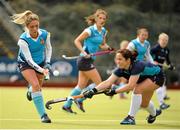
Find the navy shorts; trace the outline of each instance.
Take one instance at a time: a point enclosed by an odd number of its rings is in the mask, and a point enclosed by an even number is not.
[[[95,68],[94,63],[93,64],[94,60],[91,58],[87,58],[81,57],[77,59],[77,64],[78,70],[82,71],[86,71],[91,70]]]
[[[18,62],[18,67],[20,71],[21,72],[27,69],[32,69],[36,71],[37,73],[41,74],[43,74],[39,72],[32,67],[26,62]],[[37,65],[41,66],[39,67],[44,67],[45,63],[43,62]]]
[[[165,81],[165,75],[163,71],[160,71],[160,73],[156,75],[150,77],[150,76],[145,77],[145,76],[139,78],[138,83],[142,82],[143,81],[148,78],[157,85],[161,87],[161,85],[162,87]]]

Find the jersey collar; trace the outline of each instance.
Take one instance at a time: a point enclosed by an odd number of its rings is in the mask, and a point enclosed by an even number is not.
[[[30,30],[25,31],[27,32],[27,38],[31,38],[29,31]],[[38,38],[42,33],[42,32],[39,28],[38,31],[38,35],[39,33]]]
[[[137,36],[137,41],[142,44],[146,43],[145,42],[145,41],[142,43]]]
[[[103,26],[102,28],[101,26],[101,31],[99,32],[96,24],[93,25],[93,26],[96,31],[97,29],[97,32],[102,33]]]

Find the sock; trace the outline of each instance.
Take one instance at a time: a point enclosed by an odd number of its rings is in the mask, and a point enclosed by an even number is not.
[[[167,93],[167,89],[165,85],[162,86],[162,87],[163,99],[165,97]]]
[[[149,115],[156,116],[156,110],[152,101],[150,101],[148,107],[145,109],[151,114]]]
[[[162,87],[159,87],[156,91],[157,97],[159,104],[159,105],[163,104],[164,100],[163,91]]]
[[[93,89],[96,85],[95,83],[92,83],[90,84],[85,88],[81,91],[84,92],[85,92],[85,91]],[[77,100],[77,101],[82,103],[86,98],[80,98],[78,99]]]
[[[38,112],[41,118],[45,113],[44,104],[42,94],[39,90],[38,92],[32,92],[32,98],[35,105],[36,109]]]
[[[142,95],[140,94],[136,94],[132,93],[132,97],[131,101],[130,110],[128,114],[133,117],[135,117],[136,114],[140,108],[140,106],[142,102]]]
[[[81,92],[81,90],[77,85],[71,92],[70,96],[79,95]],[[64,105],[64,107],[71,107],[72,103],[72,100],[67,100]]]

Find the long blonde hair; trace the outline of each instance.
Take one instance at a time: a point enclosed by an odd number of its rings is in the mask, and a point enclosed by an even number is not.
[[[23,13],[15,14],[12,16],[11,15],[12,22],[13,22],[17,24],[25,24],[26,27],[30,22],[34,20],[38,20],[39,22],[39,18],[38,15],[34,14],[32,11],[28,10],[24,11]]]
[[[95,13],[87,17],[85,17],[85,19],[88,24],[89,25],[93,25],[96,21],[95,22],[96,17],[100,16],[98,15],[100,14],[104,14],[106,17],[107,19],[108,16],[106,11],[102,9],[97,9]]]

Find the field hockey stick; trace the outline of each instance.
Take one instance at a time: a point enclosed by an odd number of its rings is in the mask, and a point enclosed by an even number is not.
[[[50,74],[51,68],[50,63],[47,64],[49,65],[44,68],[49,70],[49,72],[44,76],[44,80],[50,80]]]
[[[67,101],[69,98],[70,97],[67,97],[63,98],[59,98],[47,101],[45,105],[45,107],[49,110],[53,108],[49,105],[55,104],[61,102]],[[82,94],[78,95],[72,96],[70,98],[73,100],[80,98],[83,98],[85,96]],[[107,90],[101,91],[94,94],[95,95],[101,94],[106,92],[110,90],[108,88]]]
[[[87,54],[91,57],[94,56],[98,56],[108,54],[115,52],[114,50],[107,50],[105,51],[100,51],[95,53],[89,54]],[[62,55],[62,59],[63,58],[67,60],[70,60],[77,59],[81,57],[86,57],[81,55],[79,56],[75,56],[69,57],[65,55]]]

